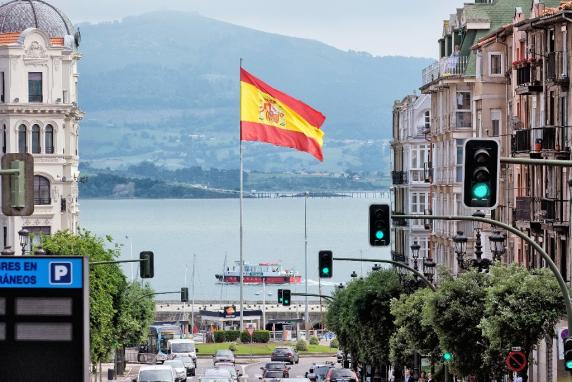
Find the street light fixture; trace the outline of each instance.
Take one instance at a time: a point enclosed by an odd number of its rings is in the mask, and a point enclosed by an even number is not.
[[[340,290],[344,289],[344,285],[345,284],[341,283],[336,287]]]
[[[380,265],[376,263],[372,268],[372,271],[377,271],[381,270],[381,266]]]
[[[466,245],[468,240],[463,231],[458,231],[457,234],[453,237],[453,241],[455,246],[455,252],[457,256],[457,261],[461,269],[465,269],[467,268],[464,257],[466,253]]]
[[[0,253],[1,256],[14,256],[15,254],[14,250],[11,249],[11,246],[5,246],[5,247]]]
[[[431,282],[433,282],[433,278],[434,278],[436,264],[433,260],[432,258],[428,258],[424,260],[423,265],[424,276]]]
[[[415,243],[410,246],[412,254],[412,257],[414,261],[414,268],[417,272],[418,268],[418,263],[417,261],[419,257],[419,252],[421,247],[416,240],[413,242]]]
[[[358,275],[355,270],[351,273],[350,277],[352,277],[354,279],[358,277]]]
[[[46,255],[46,251],[43,249],[41,245],[39,245],[34,251],[34,255],[39,256],[44,256]]]
[[[490,249],[493,254],[495,260],[500,260],[501,255],[503,255],[506,251],[504,244],[505,237],[499,232],[501,231],[494,231],[492,235],[489,236],[490,244]]]
[[[26,253],[25,249],[28,243],[29,239],[29,231],[24,228],[23,228],[19,231],[18,231],[20,242],[20,243],[22,250],[22,255],[25,255]]]

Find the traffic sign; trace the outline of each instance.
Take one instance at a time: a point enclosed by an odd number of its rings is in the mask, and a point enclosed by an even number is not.
[[[527,366],[527,359],[525,353],[521,351],[510,351],[505,360],[505,364],[508,369],[513,372],[520,372],[524,370]]]
[[[247,331],[250,337],[252,337],[255,330],[253,327],[249,327],[248,326]]]

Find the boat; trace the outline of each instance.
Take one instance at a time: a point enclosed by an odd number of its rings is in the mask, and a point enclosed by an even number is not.
[[[284,269],[280,263],[260,263],[255,265],[244,262],[243,277],[244,284],[272,284],[276,285],[287,284],[299,284],[303,281],[297,271]],[[236,284],[240,283],[240,261],[235,261],[234,265],[225,267],[223,274],[216,274],[215,277],[219,282],[227,284]]]

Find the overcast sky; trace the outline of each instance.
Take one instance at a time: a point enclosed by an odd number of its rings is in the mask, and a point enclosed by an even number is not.
[[[292,36],[315,39],[344,50],[350,49],[369,52],[375,55],[397,55],[431,57],[437,56],[437,40],[440,35],[443,20],[458,7],[471,0],[291,0],[284,1],[274,0],[78,0],[47,0],[68,15],[74,24],[81,22],[96,22],[106,20],[117,20],[127,16],[167,9],[200,13],[205,16],[260,30]]]

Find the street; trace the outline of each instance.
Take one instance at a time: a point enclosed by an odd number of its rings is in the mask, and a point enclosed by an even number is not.
[[[243,375],[240,382],[258,382],[261,375],[261,368],[265,363],[270,361],[270,358],[258,358],[254,359],[242,358],[237,359],[237,366],[243,368]],[[308,369],[315,363],[336,362],[336,358],[334,356],[330,357],[300,357],[299,364],[291,365],[290,378],[303,378]],[[197,368],[196,376],[187,378],[187,382],[193,382],[198,380],[204,373],[206,369],[213,367],[211,358],[199,358]],[[127,382],[131,382],[136,376],[141,365],[137,364],[130,364],[128,367],[129,373],[124,376],[117,379],[118,381]]]

